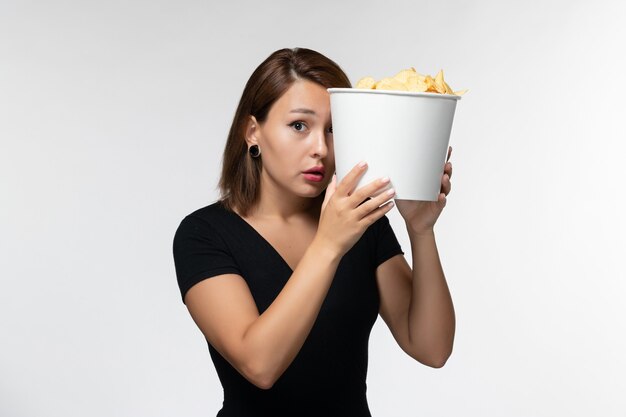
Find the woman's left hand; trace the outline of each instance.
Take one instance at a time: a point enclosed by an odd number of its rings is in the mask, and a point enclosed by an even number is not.
[[[451,189],[451,185],[452,165],[449,161],[451,154],[452,148],[449,147],[445,166],[441,182],[442,184],[440,193],[437,201],[429,201],[395,200],[396,204],[399,211],[406,223],[410,233],[419,234],[432,233],[434,225],[446,204],[446,197],[449,193]]]

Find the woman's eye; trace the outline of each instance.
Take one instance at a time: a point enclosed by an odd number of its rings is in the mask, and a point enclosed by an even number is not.
[[[288,126],[292,126],[295,130],[299,131],[303,131],[305,127],[305,125],[304,123],[300,121],[295,121],[297,122],[293,122]]]

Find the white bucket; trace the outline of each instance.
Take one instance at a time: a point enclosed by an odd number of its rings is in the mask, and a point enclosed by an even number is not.
[[[328,88],[330,95],[337,183],[360,161],[366,161],[369,167],[356,188],[362,186],[377,178],[386,176],[391,179],[390,185],[396,189],[396,199],[431,201],[437,201],[440,190],[457,100],[460,96],[443,94],[345,88]]]

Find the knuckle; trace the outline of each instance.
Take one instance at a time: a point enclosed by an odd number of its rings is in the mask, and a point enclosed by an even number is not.
[[[359,189],[355,191],[352,195],[355,201],[355,204],[361,205],[369,200],[369,198],[368,194],[364,188],[359,188]]]
[[[390,189],[383,192],[377,197],[378,204],[380,205],[391,199],[395,196],[395,191],[394,189]]]
[[[371,226],[372,225],[378,220],[378,213],[372,213],[372,215],[368,216],[365,223],[366,227],[364,229]]]

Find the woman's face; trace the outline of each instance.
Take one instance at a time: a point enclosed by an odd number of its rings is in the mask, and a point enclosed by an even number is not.
[[[272,106],[265,121],[259,125],[252,116],[253,124],[257,126],[248,135],[249,144],[257,143],[261,149],[262,171],[262,188],[268,186],[282,193],[286,192],[303,197],[318,197],[327,186],[332,178],[335,168],[329,94],[325,87],[307,80],[297,80]],[[311,170],[317,171],[317,173],[305,173]]]

